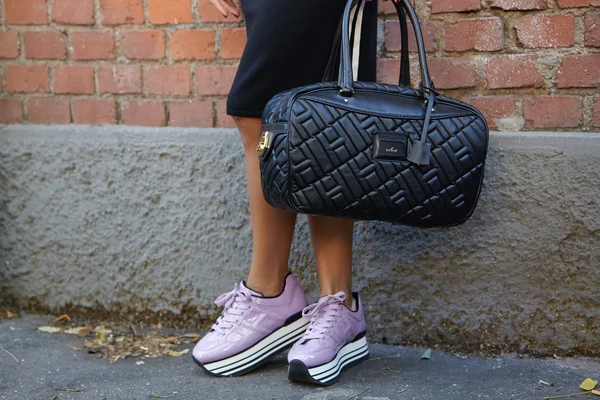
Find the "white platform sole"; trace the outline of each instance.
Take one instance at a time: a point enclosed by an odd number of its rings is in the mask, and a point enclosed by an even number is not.
[[[333,360],[327,363],[314,367],[308,368],[299,360],[292,360],[289,367],[288,374],[289,379],[293,381],[314,383],[322,385],[328,385],[337,381],[342,371],[367,359],[369,355],[368,344],[366,336],[344,345]]]
[[[194,358],[194,361],[209,373],[220,376],[234,376],[241,375],[248,372],[264,363],[268,357],[284,350],[292,345],[302,336],[307,328],[309,321],[303,317],[277,330],[250,348],[233,356],[217,361],[203,364]]]

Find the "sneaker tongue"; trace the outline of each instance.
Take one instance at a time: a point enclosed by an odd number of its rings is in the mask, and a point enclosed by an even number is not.
[[[253,290],[247,286],[245,281],[242,281],[241,284],[241,286],[249,290],[253,296],[258,297],[264,297],[264,295],[259,292]]]

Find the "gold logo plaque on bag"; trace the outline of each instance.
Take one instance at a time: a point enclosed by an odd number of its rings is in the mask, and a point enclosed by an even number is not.
[[[272,140],[272,136],[271,132],[267,130],[263,132],[259,143],[257,147],[257,151],[259,156],[263,157],[271,146]]]

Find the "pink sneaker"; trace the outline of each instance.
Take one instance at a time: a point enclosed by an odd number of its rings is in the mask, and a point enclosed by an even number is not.
[[[289,273],[284,282],[284,289],[280,295],[273,297],[266,297],[247,288],[244,282],[235,285],[233,290],[218,297],[214,303],[220,306],[224,306],[224,310],[210,331],[195,345],[192,356],[198,365],[211,374],[221,376],[236,376],[244,374],[262,365],[270,356],[284,351],[302,336],[308,324],[308,320],[302,317],[302,310],[307,304],[303,291],[295,278]]]
[[[346,296],[344,292],[339,292],[334,295],[323,296],[318,302],[307,307],[303,311],[303,316],[310,318],[310,324],[304,335],[292,348],[288,354],[289,367],[288,372],[288,378],[293,381],[329,385],[338,381],[342,371],[367,359],[369,354],[366,333],[366,324],[361,299],[357,293],[353,293],[353,310],[349,310],[344,304]]]

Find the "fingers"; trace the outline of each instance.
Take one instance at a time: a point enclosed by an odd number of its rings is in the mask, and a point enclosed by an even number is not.
[[[231,14],[236,17],[240,17],[240,13],[239,9],[236,4],[233,0],[209,0],[210,3],[217,8],[217,9],[223,16],[227,18]]]
[[[240,11],[237,5],[234,1],[235,0],[222,0],[224,4],[224,5],[235,17],[239,17],[240,15]]]
[[[228,13],[226,10],[222,5],[220,0],[209,0],[210,3],[225,17],[229,16],[228,15]]]

